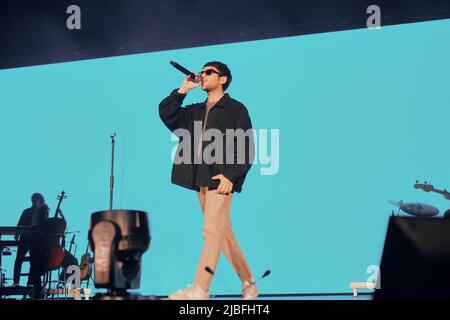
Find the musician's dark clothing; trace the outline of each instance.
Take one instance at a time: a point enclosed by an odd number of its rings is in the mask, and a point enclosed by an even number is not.
[[[44,272],[44,245],[43,229],[44,221],[48,218],[49,212],[49,207],[45,204],[35,211],[32,207],[24,210],[17,225],[20,226],[33,226],[34,228],[29,236],[20,236],[17,254],[14,266],[14,283],[19,283],[21,270],[23,261],[28,251],[30,251],[30,265],[28,283],[34,286],[37,294],[40,294],[42,285],[41,282],[41,276]]]
[[[45,204],[44,204],[35,212],[34,212],[32,207],[25,209],[22,213],[18,223],[17,226],[30,226],[35,225],[36,227],[36,232],[33,232],[33,234],[38,234],[42,235],[44,222],[49,216],[49,207]],[[34,214],[37,214],[37,218],[35,220],[34,218]],[[21,237],[21,240],[29,240],[29,237],[28,239],[24,239],[24,237]]]

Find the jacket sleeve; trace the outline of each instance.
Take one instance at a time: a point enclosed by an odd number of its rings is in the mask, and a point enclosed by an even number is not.
[[[169,130],[173,131],[180,128],[186,128],[190,120],[191,115],[189,110],[181,106],[186,95],[177,92],[178,89],[174,89],[169,96],[162,100],[159,105],[159,114],[161,119],[166,126]]]
[[[236,183],[240,178],[245,176],[250,169],[252,164],[253,165],[255,148],[254,143],[254,137],[252,128],[252,124],[248,112],[248,110],[244,107],[240,112],[235,125],[235,130],[241,129],[245,132],[250,129],[250,137],[245,139],[245,160],[243,164],[238,164],[238,150],[236,137],[235,136],[234,150],[230,150],[234,153],[234,160],[233,164],[227,164],[223,173],[224,176],[234,183]]]
[[[19,220],[17,226],[25,226],[29,224],[27,220],[26,210],[24,210],[21,215]]]

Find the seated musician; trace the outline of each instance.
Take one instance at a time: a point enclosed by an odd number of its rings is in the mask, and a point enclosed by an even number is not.
[[[40,294],[42,287],[41,280],[41,276],[44,272],[44,255],[42,243],[43,239],[42,228],[49,215],[49,209],[42,194],[38,193],[34,193],[31,198],[32,206],[29,208],[24,210],[18,222],[18,226],[30,226],[34,227],[28,236],[24,235],[22,236],[16,235],[15,238],[19,241],[17,255],[14,266],[14,285],[17,286],[19,285],[22,263],[27,252],[30,251],[30,268],[28,284],[34,286],[37,294]]]

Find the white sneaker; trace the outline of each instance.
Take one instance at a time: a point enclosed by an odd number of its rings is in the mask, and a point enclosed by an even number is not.
[[[242,300],[255,300],[258,296],[258,288],[256,284],[257,283],[245,281],[242,287]]]
[[[181,289],[174,293],[170,295],[169,295],[168,299],[171,300],[208,300],[209,298],[209,294],[204,292],[202,288],[197,284],[195,283],[183,289]]]

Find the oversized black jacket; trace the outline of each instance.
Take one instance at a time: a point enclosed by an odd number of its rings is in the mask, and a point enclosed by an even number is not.
[[[179,164],[175,161],[172,168],[172,174],[171,181],[175,184],[190,189],[199,191],[195,183],[195,176],[197,167],[194,163],[194,141],[199,136],[194,136],[194,121],[204,121],[206,109],[206,101],[182,107],[183,101],[186,95],[181,94],[176,91],[179,89],[174,89],[170,95],[161,101],[159,105],[159,111],[160,117],[169,130],[174,131],[177,129],[185,129],[189,131],[191,137],[191,159],[190,163],[181,163]],[[220,130],[223,135],[223,151],[224,157],[228,154],[233,153],[236,159],[236,148],[229,148],[225,141],[226,129],[241,129],[245,131],[252,128],[251,121],[246,107],[238,101],[225,94],[209,112],[205,130],[213,128]],[[233,191],[241,192],[243,183],[250,168],[253,162],[254,148],[253,134],[252,139],[245,139],[245,163],[239,165],[236,160],[233,164],[227,164],[225,158],[223,163],[215,163],[208,165],[210,176],[222,174],[233,182]],[[180,147],[183,139],[183,136],[179,136],[179,142],[176,157],[183,153]],[[219,180],[211,180],[210,187],[216,189],[220,182]],[[213,141],[203,141],[204,147]],[[237,143],[235,138],[235,147]]]

